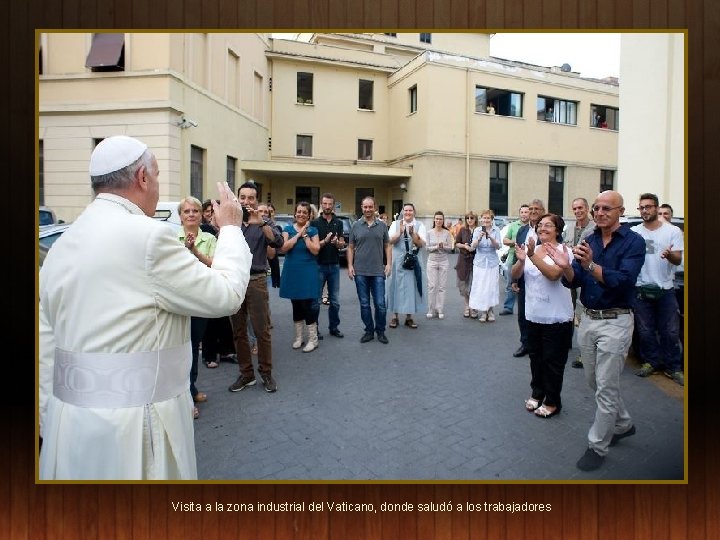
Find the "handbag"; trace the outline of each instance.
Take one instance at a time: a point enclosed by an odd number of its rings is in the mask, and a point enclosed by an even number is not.
[[[404,233],[404,239],[406,251],[401,264],[402,268],[408,270],[414,270],[417,264],[417,256],[415,252],[410,250],[409,245],[407,233]]]
[[[637,287],[637,295],[639,299],[648,300],[658,300],[664,295],[666,291],[662,288],[656,285],[645,285]]]

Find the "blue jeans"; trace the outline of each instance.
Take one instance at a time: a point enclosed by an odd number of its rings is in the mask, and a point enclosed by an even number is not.
[[[381,334],[385,332],[387,307],[385,297],[385,276],[366,276],[356,275],[354,279],[361,309],[361,318],[365,326],[365,332],[371,334],[374,332]],[[373,322],[373,316],[370,304],[370,298],[371,294],[375,309],[375,322]]]
[[[339,300],[340,277],[338,264],[318,264],[319,291],[322,291],[325,284],[327,281],[328,297],[330,303],[328,315],[329,319],[329,331],[337,330],[340,323],[339,314],[340,305]],[[312,306],[315,320],[319,322],[320,303],[320,299],[314,299]]]
[[[636,326],[640,340],[640,350],[643,361],[652,365],[656,370],[664,367],[672,372],[682,371],[682,353],[679,336],[679,317],[677,300],[674,289],[668,289],[656,300],[637,298],[634,308]]]

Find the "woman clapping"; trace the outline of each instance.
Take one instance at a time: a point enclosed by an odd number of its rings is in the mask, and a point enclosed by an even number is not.
[[[525,316],[528,322],[528,346],[530,359],[532,396],[525,401],[525,408],[539,417],[548,418],[559,413],[562,407],[561,396],[564,370],[572,338],[573,307],[570,290],[561,283],[563,268],[554,261],[560,261],[564,267],[572,261],[570,249],[562,244],[562,231],[565,223],[558,215],[544,214],[535,226],[539,243],[536,247],[533,237],[529,239],[526,245],[516,246],[517,260],[512,268],[512,276],[514,280],[524,274],[526,291],[525,295]]]

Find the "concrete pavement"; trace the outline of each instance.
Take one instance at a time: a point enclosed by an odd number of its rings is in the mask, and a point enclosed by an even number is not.
[[[445,320],[427,320],[424,314],[415,314],[418,330],[402,326],[386,330],[390,344],[358,342],[363,332],[354,284],[341,267],[341,324],[344,340],[327,335],[327,306],[321,307],[320,326],[324,339],[312,354],[291,349],[293,327],[290,301],[278,298],[278,289],[270,289],[273,328],[274,373],[279,391],[268,395],[260,383],[235,394],[226,389],[237,377],[238,365],[223,363],[216,369],[199,368],[198,389],[208,394],[208,402],[200,404],[200,418],[194,422],[199,479],[278,480],[683,480],[684,420],[683,389],[659,376],[643,379],[632,375],[637,363],[630,358],[622,377],[622,392],[638,432],[612,448],[601,469],[590,473],[579,471],[574,464],[586,449],[586,434],[594,418],[595,402],[581,370],[569,367],[579,350],[572,349],[565,372],[562,413],[546,420],[525,411],[523,402],[529,395],[529,359],[511,356],[519,345],[516,315],[497,317],[496,323],[483,323],[462,317],[462,301],[455,287],[454,256],[448,278]]]

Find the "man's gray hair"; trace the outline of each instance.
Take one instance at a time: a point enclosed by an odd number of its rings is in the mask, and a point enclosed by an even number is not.
[[[135,175],[139,168],[143,166],[147,169],[151,169],[153,153],[147,149],[136,161],[125,167],[118,170],[103,175],[91,176],[91,187],[96,194],[99,190],[106,190],[110,191],[127,189],[131,185]]]
[[[531,200],[530,204],[534,204],[539,206],[543,209],[545,209],[546,208],[542,200],[540,199],[535,199]]]

